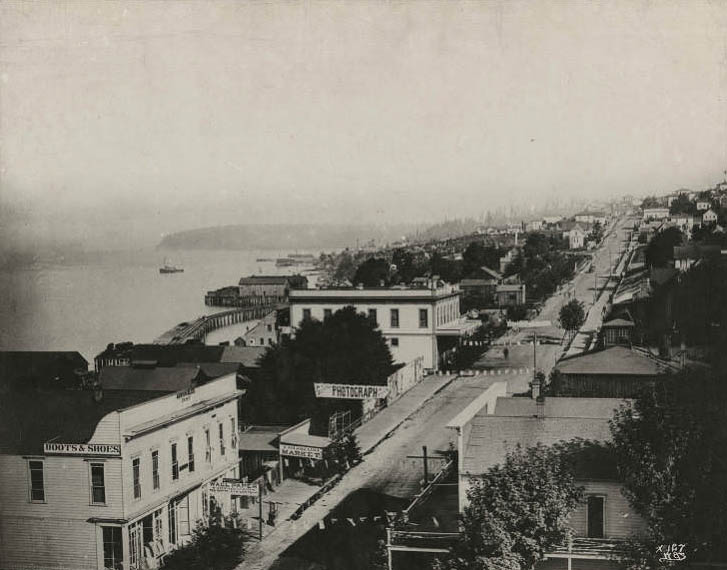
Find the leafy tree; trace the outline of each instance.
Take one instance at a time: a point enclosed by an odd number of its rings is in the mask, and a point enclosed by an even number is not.
[[[332,459],[337,463],[339,473],[343,473],[348,470],[351,466],[361,461],[362,455],[358,440],[354,434],[348,434],[333,444],[331,448]]]
[[[432,256],[430,262],[430,270],[432,275],[439,275],[442,280],[449,283],[456,283],[460,281],[462,273],[462,267],[460,262],[445,259],[439,252],[435,252]]]
[[[518,305],[514,306],[507,306],[507,319],[511,321],[519,321],[527,319],[528,311],[525,305]]]
[[[393,371],[393,362],[388,346],[374,323],[366,316],[357,312],[353,307],[344,307],[322,322],[312,319],[301,322],[293,339],[268,348],[261,358],[259,373],[249,386],[245,403],[245,412],[253,423],[293,423],[309,417],[313,419],[312,429],[319,433],[327,433],[327,417],[334,411],[351,411],[354,417],[361,413],[360,403],[353,400],[316,399],[313,386],[313,382],[328,382],[358,384],[381,384]]]
[[[189,543],[174,550],[165,558],[162,568],[164,570],[228,570],[234,568],[242,562],[244,553],[244,536],[242,531],[233,525],[233,520],[229,517],[224,521],[218,511],[210,520],[208,525],[199,524],[194,530]]]
[[[389,262],[383,258],[369,258],[362,263],[357,269],[353,278],[353,285],[363,284],[364,287],[378,287],[382,285],[389,286],[391,278]]]
[[[562,328],[572,335],[579,330],[585,321],[585,315],[584,306],[582,302],[576,299],[573,299],[561,307],[559,314],[559,323]]]
[[[548,550],[567,541],[571,533],[566,520],[581,500],[583,491],[576,483],[572,464],[564,447],[539,445],[523,450],[519,445],[507,456],[503,464],[494,467],[474,482],[467,493],[469,504],[465,507],[462,519],[463,532],[459,541],[445,559],[437,562],[435,568],[442,570],[531,570]]]
[[[670,206],[670,214],[681,214],[696,215],[697,213],[696,203],[691,201],[686,194],[680,194],[677,198],[673,200]]]
[[[727,425],[724,420],[724,411],[727,407],[727,377],[723,368],[718,372],[709,373],[689,371],[665,377],[638,397],[632,407],[623,405],[611,422],[614,450],[621,479],[624,483],[624,493],[633,507],[647,522],[649,534],[644,541],[648,547],[658,544],[685,543],[689,562],[724,562],[727,558],[727,493],[727,461],[723,452],[727,447]],[[658,566],[658,561],[631,556],[631,567]]]
[[[349,250],[345,250],[339,254],[334,261],[335,267],[333,271],[333,278],[337,281],[352,281],[356,272],[357,268],[356,260]]]
[[[462,254],[463,259],[462,276],[467,277],[476,276],[482,266],[486,266],[490,268],[497,269],[499,265],[499,259],[502,255],[501,249],[493,246],[486,246],[480,241],[470,243]]]
[[[648,244],[645,253],[647,264],[651,267],[665,267],[673,258],[673,247],[682,244],[683,236],[678,227],[670,227],[654,236]]]
[[[649,208],[654,208],[662,206],[661,200],[653,196],[645,198],[642,202],[641,207],[642,209]]]

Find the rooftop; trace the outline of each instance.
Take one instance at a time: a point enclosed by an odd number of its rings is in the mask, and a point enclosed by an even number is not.
[[[177,392],[188,389],[195,384],[203,383],[207,378],[198,366],[192,364],[169,367],[139,368],[127,366],[109,366],[102,369],[99,376],[99,380],[104,390],[117,390],[150,391],[161,393]]]
[[[259,367],[258,362],[259,358],[264,354],[267,349],[266,347],[258,346],[225,346],[221,358],[221,363],[238,363],[247,368],[255,368]]]
[[[399,286],[386,288],[339,288],[292,290],[289,296],[291,302],[306,300],[328,300],[335,301],[341,299],[358,299],[362,300],[391,299],[429,300],[459,295],[460,291],[457,285],[444,284],[433,288]]]
[[[239,285],[285,285],[289,283],[305,281],[307,284],[307,278],[301,275],[253,275],[246,277],[242,277],[239,281]]]
[[[575,356],[564,358],[556,364],[556,369],[565,374],[617,375],[636,376],[656,376],[665,372],[667,367],[665,363],[655,358],[622,346],[613,346],[603,350],[586,352]]]
[[[543,417],[537,417],[538,403],[531,398],[517,397],[498,397],[493,414],[478,413],[473,419],[463,461],[463,472],[474,475],[481,474],[504,460],[507,454],[519,445],[525,448],[539,444],[550,445],[579,438],[585,440],[604,442],[610,439],[609,419],[624,400],[608,398],[545,398],[543,405]]]
[[[70,443],[87,443],[92,436],[100,420],[109,413],[127,408],[158,397],[159,393],[146,391],[124,391],[104,393],[102,401],[96,402],[91,391],[63,390],[30,390],[21,392],[15,391],[0,398],[0,454],[43,454],[43,443],[52,440]]]
[[[601,328],[629,327],[635,327],[635,325],[632,321],[621,318],[616,318],[608,321],[603,324]]]

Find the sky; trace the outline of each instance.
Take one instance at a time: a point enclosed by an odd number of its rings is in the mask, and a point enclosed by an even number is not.
[[[538,205],[553,199],[597,200],[625,194],[663,193],[681,187],[700,189],[719,181],[727,167],[727,2],[564,2],[366,2],[184,1],[19,3],[6,0],[0,4],[0,222],[7,240],[76,240],[103,245],[155,242],[165,232],[219,224],[315,222],[372,223],[435,221],[510,205]]]

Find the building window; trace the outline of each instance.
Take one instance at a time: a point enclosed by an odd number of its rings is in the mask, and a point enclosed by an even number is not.
[[[123,556],[122,533],[121,527],[114,527],[104,526],[102,529],[103,549],[104,563],[104,569],[113,570],[123,570]]]
[[[188,436],[187,440],[188,454],[188,463],[189,473],[194,472],[195,468],[194,447],[193,436]]]
[[[160,486],[159,471],[159,454],[158,450],[154,450],[151,455],[152,457],[152,475],[153,489],[158,490]]]
[[[601,496],[589,496],[587,499],[587,530],[588,538],[604,538],[604,533],[605,497]]]
[[[426,309],[420,309],[419,312],[419,327],[422,328],[428,328],[428,310]]]
[[[399,309],[391,309],[390,312],[390,324],[391,328],[399,328]]]
[[[399,347],[399,339],[396,337],[392,337],[390,340],[391,346]]]
[[[28,463],[29,468],[30,488],[30,502],[45,502],[44,479],[44,462],[41,460],[30,460]]]
[[[172,476],[172,480],[179,480],[179,468],[177,452],[177,443],[171,443],[171,458]]]
[[[273,342],[273,339],[272,338],[268,338],[268,345],[272,346]]]
[[[211,442],[210,431],[208,427],[204,427],[205,439],[205,459],[206,463],[210,464],[211,462],[212,455]]]
[[[132,465],[133,487],[133,495],[135,499],[141,498],[141,493],[140,470],[140,458],[136,458],[132,459]]]
[[[331,317],[332,315],[332,310],[330,309],[324,309],[324,319],[327,319]]]
[[[368,312],[368,318],[372,321],[375,326],[378,326],[377,317],[377,310],[375,309],[369,309]]]
[[[233,450],[237,448],[237,432],[235,418],[231,416],[230,420],[231,434],[231,447]]]
[[[260,346],[264,346],[264,337],[260,337]]]
[[[222,423],[219,423],[218,426],[219,437],[220,449],[220,453],[221,455],[225,455],[225,450],[224,431],[224,427]]]
[[[311,318],[311,309],[303,309],[303,320],[310,320]]]
[[[272,326],[271,324],[267,324],[267,330],[268,332],[272,332]]]
[[[105,488],[104,465],[103,463],[90,463],[91,477],[91,500],[92,504],[106,504]]]

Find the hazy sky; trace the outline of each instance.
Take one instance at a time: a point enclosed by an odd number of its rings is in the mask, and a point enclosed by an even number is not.
[[[0,5],[0,139],[2,224],[16,233],[135,242],[172,230],[222,223],[317,221],[416,221],[468,214],[511,203],[540,203],[549,195],[586,198],[703,186],[716,182],[727,165],[727,2],[361,2],[60,2],[16,3],[5,0]]]

